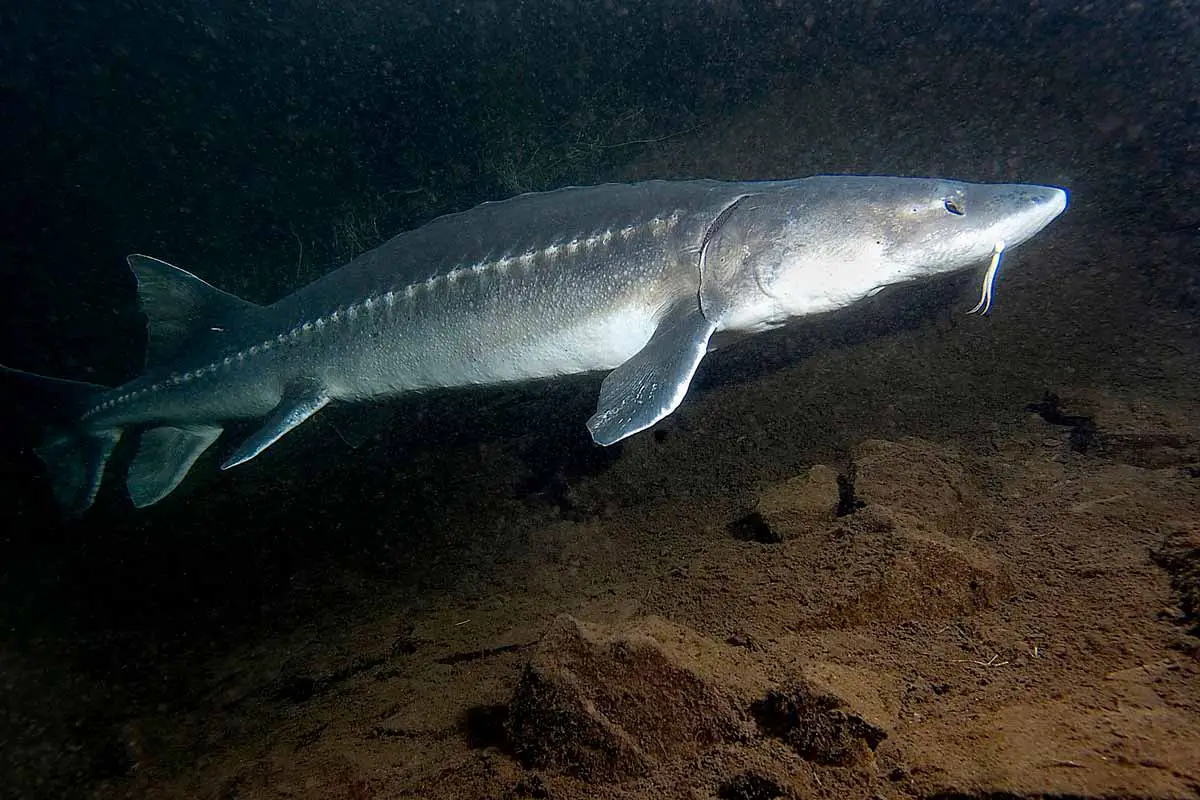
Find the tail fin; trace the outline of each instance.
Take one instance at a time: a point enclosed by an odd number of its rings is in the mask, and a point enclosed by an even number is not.
[[[108,387],[88,383],[50,378],[0,366],[0,378],[16,387],[18,409],[43,428],[44,438],[35,451],[47,467],[56,501],[67,516],[78,516],[88,509],[94,500],[100,485],[107,460],[121,436],[122,429],[88,430],[79,425],[79,415],[98,394],[109,391]]]
[[[34,450],[47,467],[55,500],[66,515],[73,517],[79,516],[91,506],[99,489],[107,460],[121,436],[121,429],[116,429],[84,434],[67,428],[50,427],[42,444]]]

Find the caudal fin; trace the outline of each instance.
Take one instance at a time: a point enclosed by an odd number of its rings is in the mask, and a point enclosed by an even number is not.
[[[66,515],[73,517],[80,515],[92,505],[100,486],[107,460],[121,436],[121,429],[115,429],[86,434],[64,428],[53,427],[49,430],[41,445],[34,450],[44,463],[52,483],[52,489],[55,500]]]
[[[0,378],[13,387],[19,413],[43,430],[43,440],[34,450],[44,463],[51,481],[54,498],[65,514],[73,517],[81,514],[91,506],[99,488],[108,458],[121,437],[122,429],[89,430],[78,424],[79,415],[98,394],[109,391],[108,387],[87,383],[51,378],[0,366]]]

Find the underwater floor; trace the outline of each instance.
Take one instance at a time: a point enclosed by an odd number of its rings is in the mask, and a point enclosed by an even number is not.
[[[584,428],[599,379],[405,400],[382,409],[379,429],[356,448],[333,413],[241,469],[221,474],[206,460],[171,500],[135,516],[110,491],[90,522],[31,535],[26,568],[7,572],[6,609],[14,629],[1,655],[3,767],[18,795],[187,798],[981,798],[1090,797],[1192,798],[1200,793],[1200,286],[1193,277],[1200,246],[1195,230],[1121,216],[1137,176],[1096,143],[1092,163],[1077,165],[1072,208],[1039,238],[1006,257],[990,317],[965,317],[978,292],[977,275],[881,294],[852,313],[753,338],[708,357],[683,407],[654,430],[606,451],[590,446]],[[732,150],[703,142],[777,142],[790,122],[768,115],[672,143],[624,177],[693,173]],[[46,491],[26,476],[28,500],[9,519],[41,519]],[[1075,146],[1068,132],[1041,140],[1061,154]],[[763,172],[729,160],[714,177]],[[1053,171],[1008,164],[1002,171],[1046,177]],[[796,145],[791,174],[814,172]],[[930,162],[930,172],[988,175],[944,166]]]
[[[865,326],[888,329],[845,342],[824,340],[822,326],[741,345],[719,356],[688,403],[658,430],[571,475],[577,455],[545,453],[578,415],[563,398],[498,402],[515,432],[495,438],[458,433],[467,400],[446,400],[445,419],[418,420],[419,436],[446,440],[395,465],[394,440],[333,456],[329,432],[298,439],[287,459],[193,491],[186,508],[226,520],[299,502],[288,523],[258,536],[337,539],[343,529],[353,548],[365,527],[384,539],[420,532],[385,571],[311,562],[291,573],[289,610],[269,607],[240,631],[155,651],[162,627],[139,643],[84,647],[145,655],[168,683],[156,706],[135,702],[105,728],[114,775],[96,785],[94,797],[353,798],[1192,797],[1200,787],[1200,617],[1200,431],[1194,320],[1129,298],[1163,289],[1122,268],[1187,243],[1067,229],[1013,270],[998,312],[983,322],[944,312],[906,328],[885,299],[868,311]],[[1115,315],[1133,306],[1144,316],[1114,325]],[[547,436],[518,433],[549,417]],[[330,506],[347,519],[302,514]],[[322,463],[303,475],[281,467]],[[562,391],[591,397],[586,384]]]

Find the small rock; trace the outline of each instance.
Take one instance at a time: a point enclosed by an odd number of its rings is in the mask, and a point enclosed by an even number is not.
[[[760,541],[780,542],[823,529],[834,521],[840,498],[837,472],[826,465],[814,465],[806,474],[797,476],[770,487],[759,496],[755,515],[770,533],[769,539],[755,537]]]
[[[972,480],[959,455],[948,449],[918,438],[906,438],[900,441],[866,440],[854,450],[855,495],[868,505],[884,505],[897,516],[906,518],[917,529],[930,529],[953,535],[970,527],[972,500],[976,493]]]
[[[845,766],[869,762],[873,757],[874,750],[888,735],[883,728],[867,719],[868,713],[863,713],[827,684],[804,677],[783,688],[768,692],[764,698],[753,704],[752,711],[760,727],[764,732],[785,742],[804,758],[825,765]]]
[[[514,753],[525,765],[563,770],[586,780],[616,780],[641,774],[666,761],[692,757],[718,743],[753,735],[745,709],[748,699],[765,689],[766,681],[738,660],[744,651],[723,648],[689,630],[654,617],[644,618],[617,633],[563,616],[552,625],[524,669],[509,708],[507,727]]]

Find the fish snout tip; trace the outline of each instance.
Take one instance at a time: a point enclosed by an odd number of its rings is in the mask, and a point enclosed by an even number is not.
[[[1025,224],[1034,227],[1028,235],[1032,235],[1058,217],[1067,207],[1069,200],[1067,190],[1053,186],[1037,186],[1024,193],[1024,201],[1028,210],[1019,215],[1025,219]]]
[[[1054,210],[1056,215],[1067,208],[1069,200],[1068,193],[1066,189],[1058,187],[1046,187],[1048,197],[1046,202]]]

